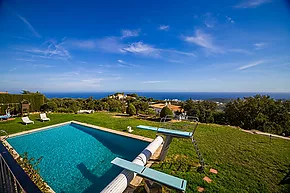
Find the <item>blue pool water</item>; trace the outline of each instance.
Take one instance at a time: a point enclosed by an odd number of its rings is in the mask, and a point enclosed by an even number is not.
[[[66,125],[53,128],[15,137],[9,138],[8,141],[12,146],[20,155],[27,151],[29,157],[37,158],[44,157],[39,165],[40,173],[43,178],[52,188],[55,192],[82,192],[86,193],[95,192],[100,192],[108,184],[120,173],[121,169],[109,163],[116,157],[121,157],[131,161],[149,144],[143,141],[138,140],[95,129],[72,123]]]

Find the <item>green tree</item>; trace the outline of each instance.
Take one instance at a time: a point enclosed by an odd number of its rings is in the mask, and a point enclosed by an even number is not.
[[[133,102],[134,107],[135,106],[137,114],[141,112],[145,112],[147,109],[148,111],[149,105],[147,102],[143,101],[135,101],[137,102]]]
[[[160,117],[163,117],[161,118],[168,116],[173,115],[173,113],[170,108],[169,109],[166,105],[165,107],[163,107],[160,113]]]
[[[135,115],[136,113],[136,109],[134,105],[130,103],[127,108],[126,111],[126,113],[130,115],[131,116]]]
[[[122,112],[122,105],[121,101],[114,99],[110,99],[106,102],[109,104],[109,111],[112,112]]]
[[[238,99],[230,102],[226,105],[225,112],[225,116],[230,124],[233,125],[238,126],[244,129],[256,129],[264,132],[268,132],[278,134],[284,133],[286,135],[290,135],[290,116],[289,111],[287,106],[287,102],[280,100],[276,101],[268,96],[257,95],[253,97],[246,97],[243,99]]]

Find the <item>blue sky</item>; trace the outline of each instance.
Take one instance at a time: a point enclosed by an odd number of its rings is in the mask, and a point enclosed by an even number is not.
[[[0,2],[0,91],[19,92],[23,89],[45,92],[83,92],[106,91],[186,91],[209,92],[232,91],[251,92],[290,92],[290,8],[286,1],[272,0],[234,0],[222,1],[209,0],[195,1],[189,0],[175,1],[171,0],[163,1],[111,1],[69,1],[56,0],[45,1],[33,0],[5,0]]]

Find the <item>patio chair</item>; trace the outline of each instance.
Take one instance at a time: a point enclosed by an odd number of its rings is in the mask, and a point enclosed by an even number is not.
[[[23,117],[21,118],[23,122],[24,124],[25,122],[25,125],[32,123],[34,124],[34,121],[32,121],[28,118],[30,117]]]
[[[41,121],[50,121],[50,118],[47,118],[46,113],[41,113],[40,116]]]

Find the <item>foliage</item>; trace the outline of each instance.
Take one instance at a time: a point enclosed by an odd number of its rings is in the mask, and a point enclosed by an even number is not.
[[[130,115],[131,116],[136,115],[136,109],[134,105],[133,104],[129,104],[126,110],[126,113]]]
[[[140,101],[136,101],[132,103],[134,104],[133,105],[137,108],[136,109],[137,114],[141,112],[142,111],[143,112],[147,110],[148,110],[149,106],[148,102]]]
[[[168,116],[173,115],[173,113],[170,108],[169,109],[166,105],[165,107],[163,107],[160,113],[160,117],[164,117]]]
[[[225,115],[229,124],[233,125],[238,126],[244,129],[255,129],[260,131],[273,133],[281,135],[281,134],[290,135],[290,116],[288,106],[288,101],[277,100],[276,101],[268,96],[257,95],[253,97],[247,97],[243,99],[238,99],[228,103],[225,109]]]
[[[21,111],[21,101],[26,100],[30,103],[30,111],[32,112],[36,111],[40,111],[41,106],[45,103],[44,102],[45,96],[39,93],[35,93],[31,94],[0,94],[0,103],[8,104],[5,106],[6,105],[1,106],[0,111],[1,114],[5,114],[6,107],[14,106],[17,107],[14,114],[22,112]]]
[[[120,101],[116,99],[109,99],[107,102],[109,106],[109,111],[112,112],[122,112],[124,108],[123,109],[124,104]]]
[[[26,151],[23,155],[19,156],[16,160],[30,178],[37,186],[42,192],[49,192],[49,189],[45,182],[41,177],[39,173],[40,170],[38,166],[42,159],[42,157],[39,158],[35,160],[34,158],[29,158],[27,153]]]
[[[133,97],[137,98],[138,96],[138,94],[134,93],[129,93],[131,94],[127,94],[127,96]]]
[[[187,110],[187,114],[191,116],[195,116],[199,118],[200,122],[209,123],[213,123],[214,121],[214,113],[217,109],[217,105],[215,102],[209,101],[194,101],[190,99],[185,102],[183,107],[186,112]]]
[[[205,188],[207,192],[269,192],[289,192],[288,185],[279,185],[279,183],[286,175],[289,171],[290,155],[290,141],[277,138],[270,139],[266,136],[249,134],[233,127],[207,124],[199,124],[195,133],[195,137],[206,162],[206,175],[214,181],[209,184],[203,181],[205,174],[201,174],[197,172],[195,167],[198,162],[197,156],[194,150],[194,147],[189,140],[175,138],[171,144],[165,161],[161,162],[155,162],[152,167],[153,168],[171,175],[188,180],[186,192],[196,192],[197,186],[201,186]],[[92,114],[48,114],[52,121],[44,122],[37,121],[39,115],[31,115],[30,118],[36,122],[26,126],[18,123],[22,120],[19,117],[12,121],[0,122],[0,129],[7,129],[8,134],[25,131],[73,120],[121,131],[123,131],[129,124],[133,129],[138,125],[161,126],[156,122],[128,117],[121,117],[115,118],[115,113],[99,112]],[[156,136],[156,132],[138,129],[134,129],[134,134],[154,139]],[[220,172],[216,175],[209,172],[210,167],[216,169]],[[166,192],[174,192],[174,190],[167,189]]]

